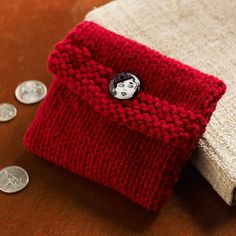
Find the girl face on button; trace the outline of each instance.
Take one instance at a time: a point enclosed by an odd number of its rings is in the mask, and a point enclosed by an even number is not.
[[[125,78],[122,80],[114,84],[112,91],[113,96],[119,99],[128,99],[134,97],[135,93],[139,90],[140,83],[138,79],[134,76],[133,77]]]

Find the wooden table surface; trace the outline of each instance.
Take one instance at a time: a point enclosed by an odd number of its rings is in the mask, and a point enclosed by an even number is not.
[[[0,0],[0,71],[1,75],[0,84],[0,103],[6,102],[14,104],[18,110],[18,116],[9,123],[0,123],[0,168],[11,165],[18,165],[26,169],[30,177],[30,184],[23,191],[11,195],[0,192],[0,235],[106,235],[236,235],[236,213],[235,208],[227,206],[201,175],[195,169],[190,163],[185,168],[171,198],[165,204],[159,213],[151,213],[136,205],[119,194],[85,180],[69,172],[27,152],[22,143],[23,135],[35,114],[40,104],[32,105],[22,105],[14,97],[15,87],[22,81],[35,79],[43,81],[48,87],[52,81],[51,75],[47,71],[47,57],[55,42],[62,38],[77,22],[81,21],[88,11],[109,1],[107,0],[59,0],[55,1],[41,0],[20,0],[14,1]]]

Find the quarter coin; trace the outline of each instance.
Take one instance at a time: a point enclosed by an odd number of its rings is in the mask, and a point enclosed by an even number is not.
[[[40,101],[45,97],[47,93],[47,89],[45,85],[41,82],[36,80],[30,80],[28,81],[22,82],[22,83],[18,85],[15,91],[15,95],[18,101],[25,104],[32,104],[36,103]]]
[[[29,182],[29,178],[27,172],[22,168],[18,166],[9,166],[0,170],[0,190],[6,193],[13,193],[18,192],[25,188]]]
[[[14,118],[17,114],[17,110],[16,107],[10,104],[6,103],[1,103],[0,106],[0,122],[5,122],[9,121]]]

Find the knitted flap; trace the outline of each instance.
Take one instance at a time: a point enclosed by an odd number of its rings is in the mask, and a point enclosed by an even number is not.
[[[67,36],[65,40],[57,44],[54,50],[49,57],[49,70],[53,73],[65,84],[70,88],[74,90],[97,111],[101,113],[104,117],[108,118],[116,122],[120,125],[125,125],[129,128],[145,134],[150,137],[154,137],[166,143],[184,148],[195,143],[203,133],[209,118],[215,107],[217,101],[224,92],[225,87],[222,81],[193,69],[135,42],[111,32],[91,22],[83,22],[73,31]],[[109,91],[109,83],[115,74],[124,71],[128,71],[138,76],[142,82],[142,90],[137,97],[131,100],[120,101],[114,98]],[[173,99],[170,93],[174,94],[176,98]]]
[[[180,173],[196,146],[199,138],[204,131],[217,102],[225,91],[225,86],[223,82],[212,76],[208,75],[161,54],[136,42],[111,32],[92,22],[82,22],[62,41],[58,43],[49,58],[49,69],[54,75],[54,79],[46,97],[26,133],[24,139],[24,145],[31,152],[90,180],[119,192],[133,201],[150,210],[158,210],[171,193]],[[109,90],[109,83],[115,74],[128,71],[141,79],[141,89],[134,99],[127,100],[119,100],[112,96]]]

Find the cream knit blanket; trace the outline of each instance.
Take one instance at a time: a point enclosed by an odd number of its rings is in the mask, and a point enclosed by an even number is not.
[[[175,58],[204,72],[212,74],[224,80],[227,85],[227,92],[218,104],[217,108],[212,117],[205,134],[200,141],[197,154],[193,156],[191,160],[196,167],[225,201],[227,204],[232,205],[235,203],[234,191],[236,187],[236,0],[230,0],[224,1],[220,0],[118,0],[91,11],[86,17],[86,20],[92,20],[102,25],[111,30],[135,40],[159,51],[171,57]]]

